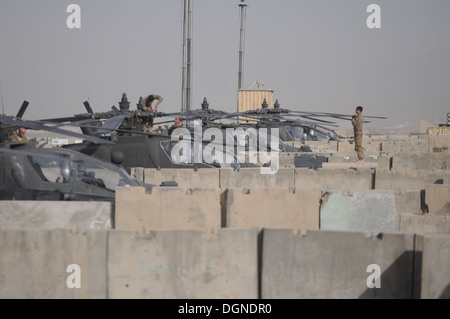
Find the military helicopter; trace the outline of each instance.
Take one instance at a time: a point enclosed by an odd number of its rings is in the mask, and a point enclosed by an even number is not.
[[[70,149],[123,166],[129,171],[132,167],[155,168],[206,168],[231,167],[238,170],[242,167],[237,160],[235,154],[228,154],[228,158],[234,158],[231,162],[223,161],[209,162],[202,157],[198,162],[193,158],[196,150],[202,155],[207,149],[210,152],[219,152],[219,150],[211,150],[211,141],[197,141],[190,136],[184,136],[173,139],[169,135],[126,130],[126,134],[122,129],[121,135],[104,136],[104,138],[115,142],[112,144],[99,144],[89,141],[81,143],[64,145],[63,148]],[[222,158],[226,157],[227,150],[222,147]],[[182,144],[182,149],[177,148],[180,144]],[[110,130],[114,133],[118,130]]]
[[[38,130],[43,130],[50,131],[55,133],[62,134],[82,139],[101,144],[112,144],[113,142],[91,135],[86,135],[79,133],[62,129],[57,126],[53,126],[52,123],[47,123],[43,121],[39,121],[21,120],[29,104],[25,99],[16,116],[12,116],[0,115],[0,145],[5,144],[11,143],[10,137],[16,133],[14,131],[21,127],[29,129]]]
[[[330,113],[290,111],[280,108],[277,100],[273,109],[269,109],[264,100],[262,109],[253,111],[230,113],[211,109],[205,97],[201,109],[177,113],[148,112],[139,110],[140,101],[137,105],[138,109],[130,112],[128,100],[124,92],[118,110],[114,105],[109,112],[94,113],[88,102],[83,102],[89,113],[77,114],[73,117],[58,119],[51,119],[47,121],[73,121],[71,125],[79,126],[84,133],[113,142],[110,146],[88,141],[78,144],[65,145],[64,147],[122,165],[129,171],[132,167],[157,168],[195,168],[232,167],[236,169],[248,166],[254,167],[249,163],[237,163],[235,147],[233,147],[235,161],[226,164],[215,162],[193,161],[195,150],[200,153],[211,148],[211,141],[196,141],[195,134],[188,137],[189,145],[186,154],[177,156],[172,150],[180,143],[179,139],[168,134],[168,128],[158,128],[153,133],[141,131],[142,121],[150,117],[179,117],[187,124],[185,128],[194,133],[194,128],[201,126],[202,134],[211,127],[216,127],[223,131],[223,141],[213,141],[220,144],[225,145],[230,138],[228,128],[267,128],[267,136],[260,137],[259,133],[255,136],[258,145],[265,145],[267,150],[279,152],[311,152],[309,146],[305,144],[299,148],[286,145],[283,140],[295,140],[300,136],[301,141],[317,139],[320,132],[325,138],[338,140],[339,136],[327,126],[333,126],[334,122],[322,118],[332,117],[351,120],[351,116]],[[217,120],[229,120],[243,115],[248,119],[246,123],[218,123]],[[275,127],[280,131],[280,138],[274,137],[277,141],[277,149],[271,149],[272,131]],[[238,141],[235,135],[230,137],[234,140],[236,149],[242,143],[248,148],[250,136],[245,137],[245,141]],[[153,125],[160,125],[168,122],[158,122]],[[195,148],[200,144],[201,150]],[[80,120],[86,122],[80,125]],[[223,151],[225,147],[217,148]],[[299,116],[308,120],[299,119]],[[303,129],[301,133],[297,128]]]
[[[12,142],[9,138],[14,129],[21,126],[32,129],[46,130],[84,139],[98,145],[106,145],[115,143],[106,139],[65,130],[41,121],[23,121],[22,117],[29,103],[25,100],[16,116],[0,116],[0,131],[2,138],[0,145],[0,200],[64,200],[77,201],[84,200],[107,201],[115,201],[115,187],[120,186],[141,186],[149,189],[157,185],[146,184],[136,181],[121,167],[110,162],[95,158],[72,150],[59,148],[39,148],[35,139],[31,139],[26,143]],[[159,186],[177,186],[175,181],[166,181]]]
[[[120,165],[129,171],[132,167],[155,168],[204,168],[231,167],[235,169],[254,165],[243,163],[239,165],[235,154],[231,154],[226,148],[211,150],[211,141],[204,140],[198,141],[191,136],[182,136],[185,154],[172,152],[181,143],[179,137],[173,138],[167,134],[167,130],[161,129],[156,132],[142,132],[142,124],[150,117],[161,117],[167,115],[165,113],[136,110],[130,111],[128,99],[124,93],[120,102],[120,110],[113,106],[111,111],[98,113],[94,113],[88,102],[83,102],[89,113],[79,114],[70,117],[40,120],[45,123],[52,122],[79,127],[87,135],[101,139],[108,142],[100,143],[87,139],[81,143],[64,145],[63,148],[70,149]],[[195,160],[193,155],[197,152],[202,154],[206,151],[213,152],[216,156],[234,160],[222,161],[208,161],[204,159]]]
[[[84,100],[83,104],[87,112],[88,113],[81,113],[68,117],[44,119],[40,121],[49,122],[72,122],[74,126],[79,124],[81,131],[85,134],[96,136],[107,133],[103,130],[98,131],[100,127],[107,129],[104,124],[103,120],[114,119],[122,119],[116,123],[120,124],[117,128],[117,133],[120,135],[127,133],[127,131],[142,131],[143,124],[147,124],[147,127],[152,124],[155,117],[161,117],[165,116],[165,113],[154,111],[145,111],[140,108],[144,100],[141,96],[136,110],[130,110],[130,103],[125,92],[120,100],[118,109],[114,104],[109,111],[103,112],[94,112],[89,102]],[[89,125],[80,125],[87,123]]]
[[[114,201],[116,186],[140,186],[150,189],[157,185],[145,184],[134,180],[122,167],[72,150],[60,148],[36,148],[36,140],[31,140],[27,143],[3,145],[0,149],[0,200],[52,200],[83,201],[87,200],[100,201]],[[159,186],[176,186],[176,182],[166,182]]]
[[[281,108],[277,99],[275,102],[273,108],[269,108],[265,98],[260,109],[243,112],[238,115],[244,116],[247,121],[253,121],[259,126],[279,127],[280,132],[280,136],[283,141],[301,141],[305,143],[306,141],[327,140],[340,140],[344,137],[338,135],[332,127],[337,127],[335,121],[323,119],[328,118],[351,121],[353,115],[348,115],[335,113],[315,112],[298,111]],[[371,123],[365,119],[387,119],[386,117],[370,116],[364,115],[365,123]],[[307,119],[308,121],[302,120]]]

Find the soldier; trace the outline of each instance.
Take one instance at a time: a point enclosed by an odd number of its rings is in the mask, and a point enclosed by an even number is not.
[[[180,117],[176,117],[174,120],[174,124],[169,128],[168,133],[170,136],[174,130],[179,127],[181,127],[181,119]]]
[[[142,110],[145,111],[153,112],[153,111],[157,112],[157,109],[159,105],[163,100],[164,99],[160,96],[156,94],[152,94],[147,96],[142,100],[141,107]],[[152,131],[153,133],[153,115],[150,115],[147,120],[143,119],[142,124],[142,131],[146,131],[147,125],[149,128],[151,133]],[[154,110],[152,104],[154,100],[157,100],[156,105],[155,103]]]
[[[24,127],[20,127],[17,131],[17,134],[12,136],[10,138],[12,142],[19,143],[25,143],[29,141],[27,137],[25,136],[26,130]]]
[[[352,115],[352,124],[354,129],[355,147],[355,151],[357,152],[358,158],[359,161],[363,161],[364,157],[364,151],[362,146],[363,128],[363,119],[362,115],[363,107],[361,106],[357,106],[356,109],[356,115]]]

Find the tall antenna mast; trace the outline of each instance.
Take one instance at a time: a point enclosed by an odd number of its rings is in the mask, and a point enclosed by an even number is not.
[[[1,81],[0,82],[0,95],[2,110],[2,114],[5,115],[4,109],[3,98],[2,90]]]
[[[183,53],[182,64],[182,102],[181,111],[184,112],[187,110],[190,110],[191,100],[191,70],[192,62],[191,64],[192,40],[192,19],[191,0],[183,0],[183,40],[182,49]]]
[[[188,0],[188,12],[187,45],[187,63],[186,86],[186,110],[190,110],[191,108],[191,87],[192,69],[191,71],[192,63],[191,59],[192,57],[192,13],[191,0]]]
[[[182,95],[181,112],[185,112],[186,110],[186,58],[186,48],[187,20],[186,16],[187,16],[186,10],[187,4],[187,0],[183,0],[183,30],[182,57]]]
[[[244,42],[244,37],[245,17],[245,13],[247,5],[245,4],[245,0],[241,0],[241,3],[239,4],[240,10],[241,19],[240,24],[240,37],[239,58],[239,62],[238,83],[238,90],[242,89],[243,67]],[[237,112],[239,112],[239,103],[238,101]]]

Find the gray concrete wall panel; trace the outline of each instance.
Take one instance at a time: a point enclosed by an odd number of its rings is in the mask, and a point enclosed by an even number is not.
[[[66,299],[93,298],[97,299],[106,298],[106,231],[86,231],[82,233],[75,233],[70,230],[55,229],[51,230],[0,230],[0,298],[15,299]],[[67,281],[73,284],[77,284],[77,279],[73,277],[79,273],[80,288],[69,288]],[[68,265],[79,265],[79,270],[68,269]]]
[[[320,191],[317,189],[301,189],[294,192],[290,190],[277,188],[267,189],[253,189],[227,189],[225,193],[226,213],[226,227],[235,228],[270,227],[291,228],[297,231],[304,231],[307,229],[319,229],[319,209]]]
[[[219,169],[211,169],[207,168],[195,170],[191,169],[187,169],[167,168],[158,170],[156,169],[146,168],[144,171],[144,182],[150,184],[159,185],[163,182],[168,181],[177,181],[178,187],[187,188],[219,188]]]
[[[316,231],[310,231],[304,236],[293,235],[291,230],[271,229],[263,229],[262,275],[262,298],[284,298],[288,299],[305,298],[411,298],[417,295],[416,278],[412,280],[414,274],[420,278],[420,274],[414,273],[414,234],[380,234],[376,236],[368,236],[360,232]],[[368,265],[379,265],[380,288],[369,288],[368,282],[375,283],[376,270],[368,269]]]
[[[113,228],[113,203],[109,202],[82,202],[78,201],[74,202],[66,201],[1,201],[0,210],[0,229],[55,229],[59,228],[66,229],[73,229],[78,231],[82,231],[90,229],[109,229]]]
[[[425,188],[425,202],[427,206],[429,213],[436,214],[450,214],[450,185],[427,185]]]
[[[397,153],[393,155],[393,170],[437,170],[450,171],[450,157],[448,153]]]
[[[350,202],[349,225],[349,230],[358,231],[381,232],[393,232],[398,231],[399,219],[396,209],[394,191],[377,191],[368,191],[354,192]]]
[[[340,191],[347,192],[355,190],[371,190],[372,176],[370,168],[356,169],[330,169],[320,168],[315,170],[304,168],[297,168],[294,170],[295,184],[295,189],[310,188],[319,188],[326,191]]]
[[[116,190],[115,213],[115,229],[126,230],[136,230],[144,233],[156,229],[203,229],[207,232],[212,233],[217,232],[221,225],[221,191],[218,189],[186,189],[174,187],[157,187],[153,188],[150,194],[146,194],[144,187],[120,187]]]
[[[231,169],[220,169],[220,188],[224,189],[227,188],[285,188],[289,189],[295,187],[293,169],[291,168],[279,168],[275,174],[261,174],[260,168],[246,168],[239,171],[235,171]]]
[[[351,197],[340,192],[326,192],[322,197],[322,201],[320,209],[320,229],[327,230],[349,230],[349,223],[350,201]]]
[[[228,298],[251,299],[258,298],[258,229],[222,229],[217,236],[205,236],[203,232],[199,230],[154,231],[149,234],[141,235],[135,232],[125,231],[115,231],[109,233],[108,247],[108,297],[113,298],[166,298],[205,299]]]
[[[404,213],[400,215],[400,232],[420,234],[450,234],[450,215],[423,214]]]
[[[442,171],[416,170],[389,171],[377,169],[376,173],[376,177],[375,188],[381,190],[396,190],[396,189],[404,191],[411,190],[417,190],[419,191],[425,189],[426,185],[433,184],[438,181],[443,179],[443,175]]]
[[[421,299],[450,299],[450,235],[425,235],[424,238],[422,273],[421,294]]]

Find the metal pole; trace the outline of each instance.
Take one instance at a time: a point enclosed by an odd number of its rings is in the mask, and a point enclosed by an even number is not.
[[[248,5],[244,4],[245,0],[241,0],[241,4],[240,2],[239,6],[241,8],[241,12],[240,33],[240,38],[239,59],[239,64],[238,85],[238,89],[242,89],[242,84],[243,64],[244,43],[245,13],[245,7]]]
[[[182,95],[181,112],[185,112],[186,110],[186,49],[187,21],[186,17],[187,7],[187,0],[183,0],[183,32],[182,53]]]
[[[241,0],[241,2],[239,5],[241,13],[240,12],[241,17],[240,26],[240,38],[239,57],[239,61],[238,82],[238,99],[237,112],[239,112],[239,90],[242,89],[243,67],[244,44],[244,38],[245,16],[245,9],[247,5],[245,4],[245,0]],[[237,117],[237,120],[239,120],[239,117]]]
[[[186,110],[190,110],[191,108],[191,89],[192,67],[192,60],[191,62],[192,54],[192,15],[191,0],[188,0],[188,18],[187,41],[187,66],[186,89]]]
[[[1,102],[2,110],[2,114],[5,115],[4,109],[3,96],[2,91],[1,80],[0,82],[0,94]]]

